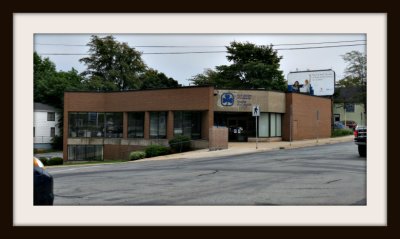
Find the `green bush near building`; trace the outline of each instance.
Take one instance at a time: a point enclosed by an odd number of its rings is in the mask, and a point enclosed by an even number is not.
[[[146,157],[146,152],[142,151],[132,151],[129,156],[130,161],[131,160],[135,160],[142,159]]]
[[[349,129],[334,129],[332,132],[332,137],[338,137],[342,136],[351,135],[353,134],[353,130]]]
[[[64,161],[63,160],[62,158],[58,157],[53,157],[55,158],[51,158],[47,160],[47,164],[48,166],[57,165],[62,165]]]
[[[169,154],[170,152],[170,148],[162,145],[151,145],[147,147],[146,147],[145,151],[146,157],[154,157]]]
[[[48,164],[48,159],[45,157],[40,157],[39,160],[44,164],[42,165],[47,166]]]
[[[180,152],[189,151],[191,148],[190,142],[190,138],[187,136],[181,135],[177,135],[179,136],[176,136],[168,142],[173,152]]]

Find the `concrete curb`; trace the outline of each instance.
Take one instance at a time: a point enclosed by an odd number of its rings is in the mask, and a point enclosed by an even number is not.
[[[318,139],[318,143],[316,139],[310,140],[305,140],[289,142],[285,141],[276,142],[258,143],[259,146],[257,150],[255,147],[255,142],[247,143],[235,143],[230,145],[228,149],[212,151],[205,149],[176,154],[155,157],[153,158],[143,159],[146,161],[166,160],[179,159],[196,159],[200,158],[221,157],[229,156],[234,155],[240,155],[256,153],[261,152],[284,149],[291,149],[307,147],[319,146],[323,145],[340,143],[353,141],[354,137],[352,134],[348,136],[332,138]]]

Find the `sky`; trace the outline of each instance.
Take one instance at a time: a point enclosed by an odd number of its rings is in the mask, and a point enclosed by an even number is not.
[[[331,69],[336,73],[336,80],[342,80],[346,65],[341,56],[351,51],[359,51],[366,54],[366,35],[362,34],[112,34],[117,41],[126,43],[131,47],[142,53],[142,58],[147,66],[162,72],[176,80],[185,87],[191,84],[189,79],[209,68],[214,69],[219,65],[227,65],[232,64],[226,59],[225,46],[229,45],[232,41],[253,43],[257,45],[273,45],[278,52],[278,56],[283,56],[280,65],[286,79],[289,72],[297,71]],[[83,58],[89,49],[86,45],[90,40],[91,34],[35,34],[34,43],[34,49],[40,56],[49,58],[56,66],[57,70],[68,71],[74,68],[80,73],[87,67],[78,60]],[[178,52],[187,52],[183,54],[148,54],[151,53],[176,53]]]

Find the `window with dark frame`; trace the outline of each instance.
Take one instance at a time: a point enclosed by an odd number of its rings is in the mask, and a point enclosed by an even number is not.
[[[47,121],[55,121],[55,112],[47,112]]]
[[[128,138],[144,138],[144,112],[129,112],[128,115]]]
[[[167,112],[150,112],[150,138],[157,139],[164,139],[166,138],[167,120]]]
[[[191,111],[178,111],[174,112],[174,135],[184,135],[189,137],[192,139],[200,139],[201,137],[201,112]]]
[[[54,137],[55,135],[55,127],[51,127],[50,134],[51,137]]]
[[[77,137],[92,138],[102,138],[106,137],[111,138],[122,138],[123,124],[123,112],[114,112],[116,113],[109,112],[105,113],[101,112],[69,112],[68,117],[68,132],[69,137],[73,138]]]
[[[355,112],[355,104],[353,103],[345,103],[345,111],[348,112]]]

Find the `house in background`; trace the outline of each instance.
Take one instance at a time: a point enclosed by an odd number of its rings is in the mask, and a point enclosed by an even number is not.
[[[366,125],[366,116],[364,104],[362,102],[362,91],[361,87],[344,87],[342,88],[337,88],[334,97],[333,113],[334,121],[350,121],[348,120],[355,121],[359,125]]]
[[[60,130],[58,127],[58,122],[60,117],[61,117],[60,113],[61,111],[49,105],[34,102],[34,119],[33,126],[34,148],[37,149],[51,149],[51,140],[55,135],[60,136]]]

